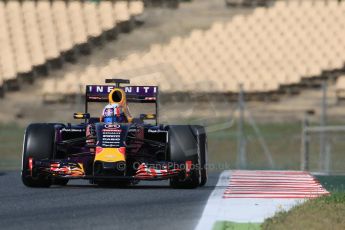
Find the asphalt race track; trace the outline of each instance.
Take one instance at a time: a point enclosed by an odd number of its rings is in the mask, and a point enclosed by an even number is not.
[[[197,224],[209,196],[217,182],[219,173],[210,173],[207,185],[202,188],[190,190],[170,189],[167,181],[159,182],[142,182],[138,185],[128,188],[101,188],[88,184],[88,181],[79,180],[71,181],[66,187],[54,186],[48,189],[27,188],[22,184],[19,172],[6,172],[0,174],[0,229],[104,229],[194,229]]]

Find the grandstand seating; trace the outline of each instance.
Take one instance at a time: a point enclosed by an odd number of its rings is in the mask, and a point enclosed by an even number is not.
[[[24,23],[24,30],[27,43],[28,50],[33,68],[37,68],[45,64],[45,56],[42,45],[42,40],[38,23],[35,5],[35,1],[24,1],[22,4],[22,11]],[[68,35],[68,31],[64,31],[62,32],[67,32]]]
[[[5,12],[6,11],[8,26],[12,44],[14,56],[14,60],[17,71],[19,74],[23,73],[27,73],[31,72],[32,68],[31,59],[30,61],[28,50],[27,51],[26,41],[24,33],[24,26],[22,22],[23,20],[22,16],[20,3],[16,1],[11,1],[6,4]]]
[[[247,93],[264,93],[277,92],[283,87],[287,86],[292,87],[300,85],[304,80],[322,76],[325,70],[340,70],[344,68],[345,54],[345,16],[345,2],[331,1],[306,1],[277,2],[272,8],[258,8],[254,10],[253,14],[245,16],[239,15],[227,23],[216,23],[207,31],[195,30],[186,38],[175,37],[166,45],[154,44],[147,53],[134,53],[123,60],[111,59],[107,65],[97,67],[93,66],[73,77],[83,84],[102,83],[104,78],[117,75],[131,79],[133,84],[158,84],[163,92],[170,93],[182,92],[215,93],[238,93],[240,83]],[[68,81],[68,74],[63,78]],[[94,75],[98,75],[98,79],[96,81]]]
[[[55,30],[53,19],[53,15],[51,9],[50,2],[48,1],[39,1],[38,0],[36,8],[37,7],[36,11],[37,15],[38,23],[41,33],[42,41],[43,48],[45,56],[45,59],[49,61],[56,60],[59,56],[60,54],[58,45],[57,40],[57,34]]]
[[[0,0],[0,91],[2,96],[3,88],[10,89],[18,88],[18,79],[31,82],[36,74],[46,74],[50,67],[62,67],[63,61],[75,61],[77,53],[89,53],[91,44],[95,41],[99,44],[104,34],[108,38],[112,39],[116,38],[118,27],[122,25],[125,31],[129,31],[128,26],[132,26],[133,21],[143,13],[144,7],[142,0],[129,1],[125,1],[106,0],[97,2],[93,1],[38,0],[27,0],[23,1],[19,0],[14,0],[8,1]],[[130,20],[132,23],[125,23]]]
[[[109,39],[113,39],[117,37],[118,29],[116,19],[116,15],[114,11],[113,10],[113,3],[110,1],[101,1],[99,4],[99,9],[100,23],[102,30],[107,35],[105,36]]]
[[[10,36],[6,19],[6,11],[4,2],[0,2],[0,51],[1,49],[0,56],[0,63],[1,72],[0,70],[1,75],[0,77],[2,82],[7,83],[5,82],[9,82],[16,77],[16,71],[14,55],[11,44]]]

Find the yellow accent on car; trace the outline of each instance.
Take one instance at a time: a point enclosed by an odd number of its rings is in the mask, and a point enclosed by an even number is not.
[[[125,161],[125,155],[118,150],[120,149],[114,148],[103,148],[100,152],[96,154],[94,161],[110,162],[114,162]]]
[[[153,114],[147,114],[146,117],[148,119],[154,119],[155,117],[155,115]]]
[[[82,163],[78,163],[78,164],[80,168],[83,173],[84,175],[85,173],[85,171]]]

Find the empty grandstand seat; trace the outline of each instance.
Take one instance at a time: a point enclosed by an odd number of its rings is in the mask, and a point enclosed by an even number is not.
[[[116,20],[114,17],[113,11],[112,8],[112,2],[110,1],[101,1],[99,4],[98,8],[98,12],[100,19],[101,27],[103,31],[108,31],[113,30],[116,26]]]
[[[27,43],[27,47],[30,57],[32,65],[35,67],[44,65],[45,61],[46,61],[43,49],[41,37],[39,27],[37,21],[36,8],[35,1],[31,0],[29,0],[22,2],[21,9],[21,11],[23,16],[24,24],[24,30]]]
[[[37,15],[38,23],[40,28],[43,46],[44,53],[47,60],[53,60],[58,58],[60,54],[59,49],[57,43],[57,39],[55,27],[53,20],[50,2],[48,1],[37,1]]]
[[[53,15],[54,23],[56,27],[57,40],[60,52],[64,53],[72,49],[74,45],[72,38],[71,28],[69,23],[67,10],[66,3],[64,0],[55,0],[53,1],[52,2],[52,11]]]
[[[98,12],[96,8],[96,4],[95,2],[85,1],[83,5],[83,14],[86,26],[86,29],[88,36],[93,37],[98,37],[101,35],[102,31],[100,24],[99,16]]]
[[[104,66],[100,68],[99,69],[97,76],[99,76],[98,79],[100,82],[104,82],[106,78],[112,78],[113,74],[111,67],[109,65],[105,65],[107,66]]]
[[[92,65],[86,68],[85,72],[81,74],[80,79],[80,83],[84,85],[93,84],[99,84],[100,82],[101,81],[97,79],[99,71],[98,72],[98,68]]]
[[[14,57],[14,53],[12,49],[9,32],[9,25],[7,22],[6,12],[5,8],[5,4],[2,0],[0,3],[0,51],[1,49],[0,56],[0,65],[2,68],[2,80],[5,82],[15,79],[17,74],[15,64]]]
[[[120,22],[125,22],[130,20],[130,15],[129,11],[128,2],[126,1],[116,1],[114,4],[114,12],[117,22],[122,23]]]
[[[75,45],[79,45],[87,43],[87,36],[82,9],[81,2],[79,1],[68,1],[67,8],[71,30],[72,30],[72,38]]]
[[[133,1],[129,1],[129,11],[130,15],[137,16],[141,15],[143,13],[144,9],[144,2],[141,0],[137,0]]]
[[[79,82],[79,77],[76,73],[72,72],[70,72],[64,76],[64,78],[57,82],[56,89],[56,93],[60,94],[71,95],[75,95],[83,93],[84,88],[83,88]]]
[[[57,89],[56,85],[57,83],[56,79],[48,79],[43,82],[42,91],[43,95],[53,94],[56,93],[56,87]]]
[[[32,71],[32,67],[27,47],[26,37],[24,33],[23,22],[20,3],[19,1],[14,0],[7,2],[6,7],[6,16],[8,23],[9,32],[13,47],[14,54],[16,66],[16,71],[19,73],[28,73]]]

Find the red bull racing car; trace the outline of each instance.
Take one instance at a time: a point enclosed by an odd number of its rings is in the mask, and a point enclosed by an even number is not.
[[[194,188],[205,185],[207,178],[206,164],[207,150],[207,139],[204,127],[195,125],[164,125],[158,123],[158,86],[124,86],[120,84],[129,84],[129,80],[115,79],[107,79],[105,85],[86,85],[85,104],[85,113],[74,113],[74,118],[83,121],[78,124],[44,123],[30,124],[25,131],[22,160],[22,182],[29,187],[48,187],[52,185],[65,185],[72,179],[87,179],[90,183],[104,186],[124,186],[136,184],[142,180],[170,180],[170,186],[174,188]],[[129,112],[128,104],[143,103],[154,105],[154,114],[141,114],[137,117],[132,117]],[[107,103],[100,118],[91,116],[89,109],[90,104],[98,104]],[[147,122],[151,120],[154,124]]]

